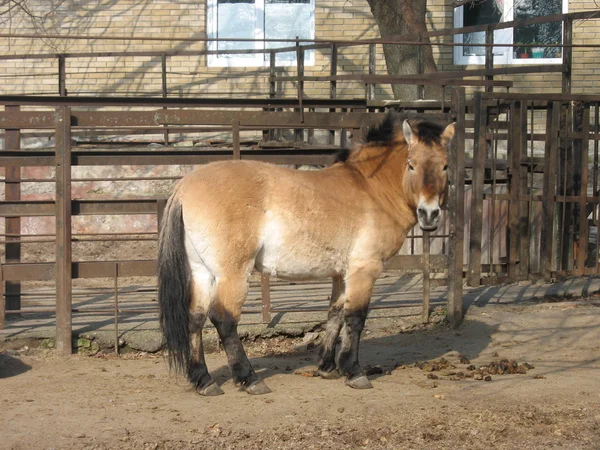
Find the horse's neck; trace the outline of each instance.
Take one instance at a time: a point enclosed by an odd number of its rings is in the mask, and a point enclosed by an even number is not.
[[[386,213],[406,226],[412,228],[416,222],[416,215],[406,195],[403,180],[405,174],[408,154],[405,149],[390,151],[386,151],[379,149],[371,150],[354,163],[356,170],[361,173],[365,181],[365,185],[378,204]]]

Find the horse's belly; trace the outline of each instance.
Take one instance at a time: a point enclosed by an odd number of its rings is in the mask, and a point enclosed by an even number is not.
[[[301,228],[283,227],[279,221],[271,220],[264,229],[262,245],[256,257],[255,266],[258,271],[280,278],[296,280],[309,279],[321,279],[333,277],[343,272],[345,258],[343,249],[324,240],[321,235],[317,238]]]
[[[293,280],[310,280],[330,278],[342,272],[342,269],[337,261],[330,255],[323,255],[317,257],[299,252],[290,252],[283,249],[279,251],[261,251],[256,260],[255,266],[258,271],[265,273],[277,278]]]

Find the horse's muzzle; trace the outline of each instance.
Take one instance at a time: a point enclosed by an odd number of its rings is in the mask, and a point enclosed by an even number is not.
[[[435,231],[438,227],[440,222],[441,212],[439,206],[433,208],[420,206],[417,210],[417,216],[419,225],[423,231]]]

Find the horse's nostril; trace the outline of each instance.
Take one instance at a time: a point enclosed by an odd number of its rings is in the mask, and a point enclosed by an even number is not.
[[[436,209],[431,212],[431,220],[433,220],[437,219],[440,214],[440,210],[438,209]]]
[[[421,217],[426,217],[427,214],[426,213],[425,209],[421,207],[420,206],[417,210],[418,216]]]

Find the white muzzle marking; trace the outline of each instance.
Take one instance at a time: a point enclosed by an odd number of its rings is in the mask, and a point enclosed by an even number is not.
[[[420,198],[417,208],[417,215],[419,226],[425,231],[435,231],[438,227],[440,222],[441,212],[438,195],[426,202],[423,198]]]

